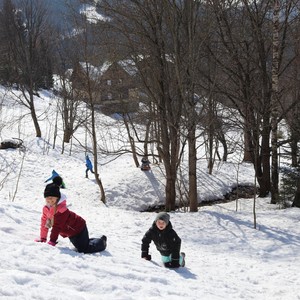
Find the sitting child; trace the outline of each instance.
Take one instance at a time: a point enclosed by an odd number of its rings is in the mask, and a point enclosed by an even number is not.
[[[141,170],[145,171],[150,170],[150,162],[147,157],[143,157],[141,161],[142,162],[141,169]]]
[[[66,197],[61,195],[59,185],[61,181],[56,179],[52,183],[47,185],[44,191],[44,197],[46,201],[46,205],[43,207],[43,211],[41,219],[40,234],[40,238],[35,240],[37,242],[47,242],[48,231],[51,227],[50,241],[47,243],[55,247],[59,235],[69,238],[71,242],[79,252],[86,253],[93,253],[105,250],[107,238],[104,235],[100,238],[89,238],[89,234],[87,229],[86,222],[83,218],[68,209],[66,205]]]
[[[172,268],[184,267],[185,263],[185,254],[180,252],[181,240],[177,234],[173,229],[170,220],[170,215],[165,212],[161,212],[157,214],[157,215],[150,229],[147,231],[142,239],[142,243],[141,248],[142,252],[141,257],[147,260],[151,260],[151,255],[149,255],[149,247],[152,240],[162,256],[162,260],[165,266],[165,267]]]

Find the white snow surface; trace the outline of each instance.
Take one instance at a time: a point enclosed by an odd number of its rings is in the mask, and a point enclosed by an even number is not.
[[[271,203],[269,198],[256,198],[257,228],[254,230],[253,199],[241,199],[233,202],[200,207],[198,213],[188,213],[181,210],[170,213],[173,227],[182,240],[181,251],[186,252],[186,267],[173,270],[164,268],[158,252],[152,243],[150,249],[152,261],[141,260],[141,239],[155,218],[156,212],[140,212],[150,205],[161,204],[164,200],[164,181],[160,166],[153,164],[150,172],[143,172],[135,166],[131,155],[123,155],[113,161],[103,157],[99,166],[100,175],[106,194],[107,206],[99,201],[99,189],[92,175],[85,179],[85,153],[77,141],[85,142],[85,130],[76,132],[70,156],[71,145],[67,145],[63,155],[61,149],[62,131],[59,125],[55,150],[52,137],[55,115],[56,99],[48,92],[43,93],[35,100],[43,136],[36,139],[32,122],[25,109],[12,101],[13,96],[1,86],[0,91],[0,139],[23,138],[26,151],[12,150],[0,150],[0,299],[72,299],[77,300],[90,299],[115,300],[188,299],[300,299],[299,259],[300,239],[300,210],[296,208],[280,209]],[[46,180],[54,169],[62,176],[67,187],[63,192],[67,197],[68,208],[86,219],[91,238],[106,234],[108,245],[105,251],[95,254],[83,254],[76,252],[67,238],[59,237],[58,244],[54,247],[47,244],[33,242],[39,235],[41,211],[44,204],[43,193]],[[221,198],[236,184],[238,175],[239,184],[253,184],[253,167],[248,164],[237,165],[234,158],[228,162],[216,165],[213,176],[207,174],[205,161],[199,161],[199,195],[202,200]],[[115,122],[112,118],[99,115],[102,121]]]

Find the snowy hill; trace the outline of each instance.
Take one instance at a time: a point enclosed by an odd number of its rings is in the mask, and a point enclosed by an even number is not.
[[[237,202],[201,207],[197,213],[171,212],[171,221],[182,242],[181,250],[186,253],[186,267],[172,270],[163,267],[159,254],[152,243],[150,249],[152,261],[141,260],[141,238],[154,220],[156,213],[138,212],[152,205],[163,203],[164,183],[159,166],[153,165],[150,173],[143,172],[136,168],[130,155],[124,155],[113,161],[103,157],[101,161],[100,172],[107,198],[106,206],[99,201],[99,191],[91,175],[89,180],[85,178],[84,151],[76,140],[61,154],[62,127],[59,125],[55,150],[52,139],[57,99],[50,93],[41,93],[42,99],[36,99],[36,107],[39,115],[44,138],[36,138],[28,112],[11,100],[13,96],[1,87],[0,92],[0,140],[15,137],[23,138],[27,151],[12,150],[0,150],[0,299],[112,299],[116,300],[181,299],[300,299],[300,293],[296,287],[300,284],[298,273],[299,264],[300,229],[297,225],[300,215],[298,207],[281,210],[269,204],[270,199],[256,199],[257,229],[253,226],[253,199],[241,199]],[[86,219],[90,235],[94,237],[104,234],[108,237],[108,246],[104,252],[90,255],[77,253],[68,239],[59,238],[57,247],[33,242],[39,235],[41,211],[44,204],[43,193],[46,180],[54,169],[62,175],[67,187],[63,192],[67,195],[68,208]],[[236,184],[237,168],[233,161],[219,165],[210,177],[205,171],[199,171],[199,194],[205,200],[221,197]],[[253,183],[253,169],[251,165],[239,165],[239,183]],[[115,129],[120,132],[115,119],[98,115],[102,122],[112,122]],[[85,130],[79,130],[76,134],[76,139],[85,142]],[[199,166],[199,170],[205,170],[205,163]],[[110,135],[114,134],[110,126]]]

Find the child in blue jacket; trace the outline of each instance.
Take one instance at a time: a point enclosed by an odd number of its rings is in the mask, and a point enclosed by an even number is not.
[[[88,155],[86,155],[86,178],[88,178],[88,171],[91,171],[91,173],[94,173],[93,168],[93,166],[91,160],[90,160]]]

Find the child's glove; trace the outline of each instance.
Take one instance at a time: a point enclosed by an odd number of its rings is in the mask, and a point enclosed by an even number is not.
[[[143,256],[142,258],[146,260],[150,261],[152,257],[150,257],[152,256],[148,254],[148,255]]]
[[[55,246],[57,244],[55,242],[49,241],[48,244],[52,246]]]
[[[44,238],[38,238],[33,241],[38,242],[46,243],[44,242],[48,241]]]

